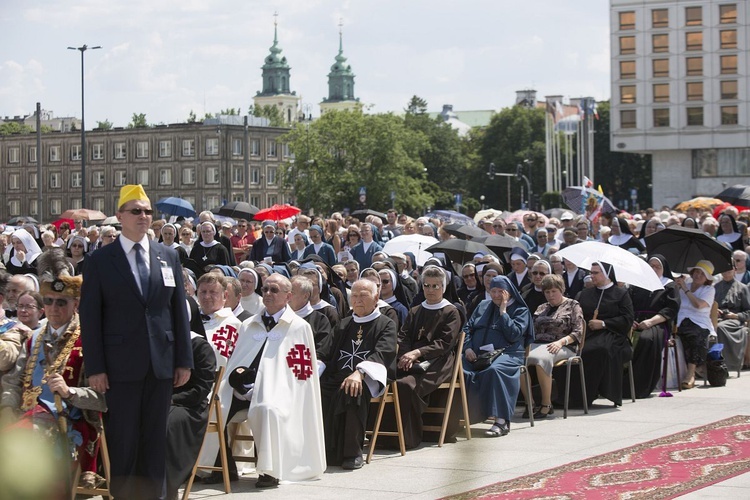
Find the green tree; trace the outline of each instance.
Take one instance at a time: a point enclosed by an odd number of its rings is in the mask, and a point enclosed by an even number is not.
[[[128,128],[145,128],[149,127],[146,117],[146,113],[133,113],[131,121],[128,125]]]
[[[187,123],[195,123],[197,122],[197,118],[196,115],[192,109],[191,109],[189,113],[189,115],[187,119]]]
[[[217,114],[220,115],[239,115],[240,113],[240,108],[226,108],[228,109],[223,109]]]
[[[113,124],[107,119],[103,120],[105,121],[98,121],[97,120],[95,129],[98,130],[110,130],[113,128]]]
[[[284,138],[296,160],[286,165],[282,176],[284,185],[295,193],[297,203],[304,209],[314,208],[316,212],[329,213],[346,207],[357,209],[359,188],[365,187],[367,191],[367,206],[377,210],[384,210],[391,206],[391,192],[395,192],[397,209],[413,214],[421,214],[426,208],[435,206],[437,186],[427,181],[420,155],[428,145],[425,135],[406,128],[403,118],[390,114],[365,115],[359,111],[330,111],[311,124],[296,124]]]
[[[407,114],[414,115],[421,115],[426,114],[428,104],[426,100],[417,96],[418,95],[413,95],[408,104],[405,110]]]
[[[265,105],[258,108],[250,104],[248,111],[249,114],[258,117],[264,117],[269,119],[270,126],[275,127],[285,127],[286,125],[283,117],[278,107],[270,105]]]
[[[626,209],[622,201],[630,202],[630,192],[633,188],[637,189],[638,195],[637,202],[641,208],[650,207],[652,198],[652,167],[651,156],[632,153],[614,152],[610,150],[610,105],[609,101],[597,103],[599,119],[594,121],[594,160],[595,184],[601,184],[604,193],[618,208]]]
[[[33,133],[34,129],[27,125],[21,123],[15,122],[5,122],[0,124],[0,135],[25,134]]]

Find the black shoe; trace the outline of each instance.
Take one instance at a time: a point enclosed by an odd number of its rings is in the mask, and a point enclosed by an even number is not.
[[[256,488],[273,488],[278,487],[279,483],[278,479],[266,474],[261,474],[258,480],[255,484]]]
[[[223,475],[219,472],[213,472],[202,479],[202,484],[218,484],[223,483]],[[234,482],[238,481],[238,473],[235,471],[229,473],[230,482]]]
[[[364,461],[361,455],[356,457],[344,459],[342,463],[342,468],[345,470],[356,470],[362,468]]]
[[[552,405],[541,405],[537,411],[535,411],[534,416],[535,419],[543,419],[548,417],[554,415],[554,409]],[[545,413],[542,412],[542,409],[547,409],[547,412]]]
[[[527,404],[521,418],[526,419],[530,418],[529,417],[529,408]],[[535,417],[536,419],[536,413],[540,410],[540,406],[532,406],[532,410]]]

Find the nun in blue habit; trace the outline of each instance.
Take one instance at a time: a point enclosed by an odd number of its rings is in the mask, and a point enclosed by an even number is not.
[[[520,366],[524,363],[525,349],[534,339],[532,314],[516,289],[507,277],[500,275],[492,279],[489,291],[492,299],[482,301],[477,307],[463,329],[466,334],[464,346],[463,368],[467,387],[471,422],[476,423],[493,416],[495,422],[485,434],[491,437],[506,436],[509,432],[509,426],[520,388]],[[483,353],[497,349],[504,349],[503,353],[494,360],[490,366],[482,370],[474,369],[473,362]]]

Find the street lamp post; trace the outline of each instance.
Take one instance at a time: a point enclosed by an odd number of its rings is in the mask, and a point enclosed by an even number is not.
[[[82,191],[81,195],[82,203],[82,208],[86,208],[86,157],[87,153],[85,133],[85,102],[84,79],[84,55],[85,51],[90,49],[93,50],[103,48],[100,46],[89,47],[85,44],[79,47],[66,47],[70,50],[78,50],[81,54],[81,107],[82,111],[81,116],[81,161]],[[41,182],[40,178],[37,182]]]
[[[305,124],[306,134],[306,153],[305,166],[309,174],[312,174],[309,167],[314,166],[314,161],[311,160],[310,155],[310,149],[309,128],[312,121],[312,112],[313,106],[308,103],[302,103],[301,106],[300,121]],[[312,202],[311,197],[309,194],[310,185],[307,185],[305,191],[306,195],[302,201],[304,202],[303,208],[308,212],[310,211]],[[310,183],[312,175],[306,178],[307,182]],[[296,180],[295,182],[295,188],[296,186]],[[296,188],[295,190],[295,196],[296,194]]]

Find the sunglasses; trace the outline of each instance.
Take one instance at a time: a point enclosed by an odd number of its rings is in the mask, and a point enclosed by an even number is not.
[[[510,228],[506,228],[506,231],[517,231],[517,228],[516,228],[508,227]]]
[[[268,293],[277,294],[281,292],[281,289],[277,287],[263,286],[261,289],[262,293]]]
[[[65,307],[68,305],[69,301],[68,299],[58,298],[55,299],[47,297],[42,298],[44,305],[49,306],[55,305],[58,307]]]
[[[532,271],[531,274],[535,276],[545,276],[548,274],[545,272],[536,272]]]
[[[153,215],[154,211],[153,209],[152,209],[133,208],[135,209],[126,210],[123,212],[127,212],[133,215],[138,216],[142,214],[144,214],[148,216]]]

